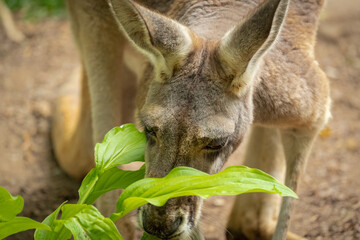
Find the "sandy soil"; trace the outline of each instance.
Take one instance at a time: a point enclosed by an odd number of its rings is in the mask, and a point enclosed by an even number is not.
[[[50,141],[51,109],[58,90],[67,80],[78,60],[68,24],[65,20],[47,20],[40,23],[17,22],[20,28],[28,37],[22,44],[16,44],[9,41],[0,27],[0,181],[0,185],[7,188],[14,194],[21,194],[25,200],[24,215],[41,221],[65,200],[76,201],[78,184],[64,174],[55,161]],[[324,239],[345,240],[360,239],[360,100],[360,3],[350,0],[342,1],[330,0],[322,18],[316,51],[319,62],[331,80],[333,104],[333,117],[326,132],[316,142],[298,193],[300,198],[296,203],[291,222],[291,231],[311,239]],[[202,222],[208,239],[224,239],[226,221],[231,205],[232,197],[214,197],[207,201]],[[32,239],[32,231],[13,236],[7,239]]]

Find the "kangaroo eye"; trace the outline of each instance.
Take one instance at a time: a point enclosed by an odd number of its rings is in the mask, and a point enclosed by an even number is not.
[[[145,128],[145,132],[147,136],[151,136],[156,137],[156,133],[154,129],[150,127],[146,126]]]
[[[222,138],[220,139],[215,139],[211,141],[208,145],[206,145],[205,149],[210,150],[219,150],[225,146],[228,142],[228,138]]]

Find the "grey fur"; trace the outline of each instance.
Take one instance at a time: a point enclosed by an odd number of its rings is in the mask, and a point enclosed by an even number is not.
[[[254,126],[247,144],[246,164],[263,169],[281,178],[286,163],[285,183],[296,191],[299,176],[308,157],[313,141],[330,116],[329,88],[327,79],[314,58],[313,50],[319,14],[323,4],[321,0],[270,0],[259,7],[260,0],[163,1],[158,4],[142,1],[150,10],[136,3],[126,0],[108,0],[109,7],[101,1],[68,1],[74,32],[86,72],[82,80],[89,83],[90,96],[82,94],[83,102],[89,104],[91,98],[91,113],[93,136],[95,142],[100,140],[105,132],[113,126],[130,119],[126,104],[133,104],[134,95],[130,98],[127,90],[138,84],[135,109],[138,126],[148,127],[148,144],[146,152],[147,177],[163,177],[175,166],[190,166],[211,173],[218,172],[229,157],[243,140],[250,127]],[[237,239],[245,236],[249,239],[302,239],[287,231],[292,200],[284,199],[278,219],[280,199],[275,196],[257,194],[237,198],[228,225],[231,238]],[[152,233],[166,239],[201,238],[198,226],[202,201],[192,196],[170,200],[165,206],[159,208],[148,205],[139,210],[140,225]],[[74,156],[66,156],[66,151],[58,151],[71,147],[65,138],[57,138],[54,144],[60,162],[76,176],[84,171],[77,171]],[[62,131],[74,136],[87,136],[86,125],[79,124],[77,129]],[[210,144],[226,137],[226,146],[217,151],[206,148]],[[127,221],[119,226],[127,234],[126,239],[131,239],[133,234]],[[85,111],[76,120],[81,123],[88,119],[90,113]],[[106,212],[110,212],[104,199],[98,205]],[[75,160],[83,165],[89,160],[80,158]],[[55,129],[67,126],[60,123]],[[83,89],[86,94],[87,86],[83,84]],[[89,107],[84,103],[82,108]]]

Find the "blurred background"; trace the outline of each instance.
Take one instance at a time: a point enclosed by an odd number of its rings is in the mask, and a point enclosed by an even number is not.
[[[25,198],[25,205],[22,215],[41,221],[65,200],[76,201],[79,184],[65,175],[54,160],[50,139],[51,115],[53,104],[59,89],[65,84],[78,64],[78,55],[73,42],[64,2],[60,0],[0,0],[0,88],[0,185],[8,189],[14,195],[20,194]],[[360,69],[360,0],[329,0],[322,14],[316,48],[316,56],[320,64],[330,79],[333,103],[332,110],[333,117],[316,142],[298,192],[301,199],[296,201],[290,230],[309,239],[318,239],[349,240],[360,239]],[[233,197],[212,197],[206,202],[202,223],[207,239],[220,240],[224,239],[226,221]],[[32,239],[32,230],[7,239]]]
[[[27,20],[41,20],[48,17],[65,17],[66,14],[65,3],[63,0],[3,0],[8,7],[11,11],[16,12],[20,12],[22,18],[24,18]]]

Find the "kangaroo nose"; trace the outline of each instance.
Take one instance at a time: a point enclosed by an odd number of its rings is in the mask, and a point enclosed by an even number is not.
[[[144,231],[145,231],[150,234],[163,239],[170,237],[175,234],[182,222],[182,217],[172,218],[166,217],[162,222],[158,221],[154,221],[154,219],[144,217],[143,220],[143,225]]]

